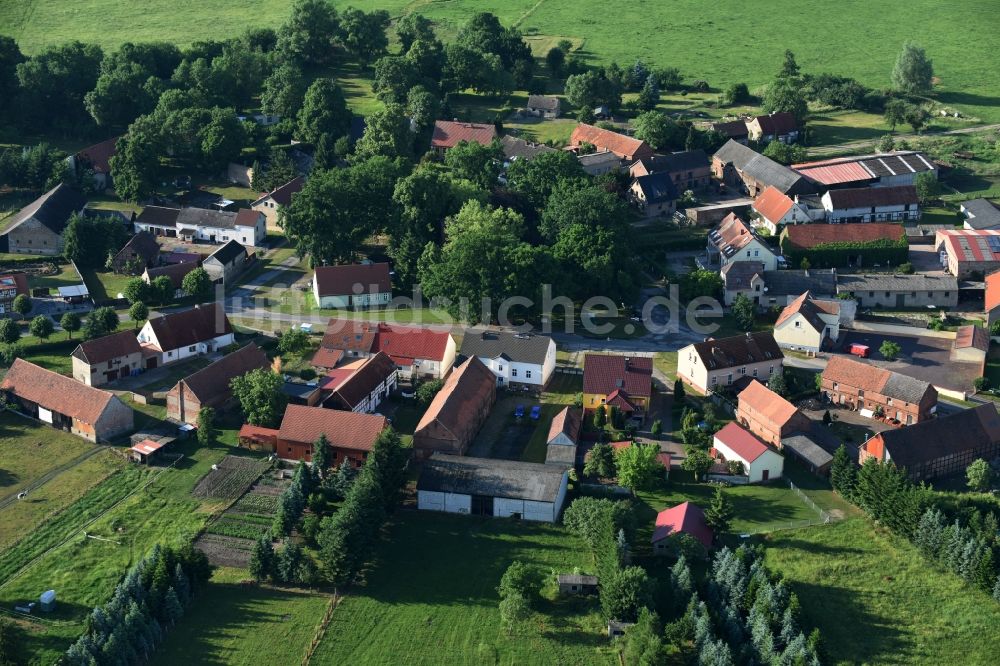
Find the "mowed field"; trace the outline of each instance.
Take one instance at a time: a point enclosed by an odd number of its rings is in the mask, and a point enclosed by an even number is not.
[[[667,2],[624,2],[613,5],[575,0],[511,0],[501,3],[466,0],[435,2],[428,0],[334,0],[337,7],[385,8],[395,17],[412,12],[422,13],[436,21],[445,39],[476,11],[494,11],[505,24],[518,24],[539,54],[560,38],[571,38],[584,56],[597,63],[615,60],[627,66],[639,58],[658,66],[678,66],[689,79],[706,79],[715,89],[742,80],[753,86],[765,83],[777,72],[785,48],[793,49],[803,70],[852,76],[873,87],[887,86],[893,63],[903,41],[911,38],[926,47],[940,79],[938,100],[987,121],[1000,121],[1000,78],[994,75],[1000,62],[1000,32],[997,28],[995,0],[888,0],[879,3],[862,0],[803,4],[794,0],[728,0],[711,4],[698,0],[671,0]],[[233,36],[248,27],[279,26],[289,12],[289,0],[150,0],[140,3],[109,0],[0,0],[0,32],[16,37],[27,52],[73,39],[96,42],[109,50],[126,41],[169,40],[185,46],[195,41]]]
[[[875,527],[867,518],[858,516],[839,523],[773,533],[765,539],[767,566],[785,577],[801,601],[805,624],[820,628],[830,663],[845,664],[927,665],[960,664],[968,666],[986,666],[998,663],[997,634],[1000,629],[1000,607],[982,592],[971,588],[954,574],[944,572],[925,562],[910,542]]]
[[[537,566],[549,580],[551,572],[572,572],[575,566],[591,572],[594,567],[584,546],[561,527],[496,519],[407,511],[398,513],[364,587],[353,587],[334,612],[326,633],[310,663],[329,666],[345,664],[387,665],[542,664],[617,664],[604,634],[596,599],[552,599],[554,585],[549,581],[536,613],[514,636],[508,636],[500,626],[496,587],[507,566],[516,559]]]

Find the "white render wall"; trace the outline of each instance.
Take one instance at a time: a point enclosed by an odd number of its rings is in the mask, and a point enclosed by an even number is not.
[[[748,461],[737,454],[716,437],[713,442],[714,448],[728,461],[741,461],[747,473],[749,483],[757,483],[763,481],[763,471],[768,469],[768,481],[781,477],[783,472],[783,456],[769,449],[752,462]]]
[[[471,510],[471,495],[447,493],[434,491],[421,491],[418,491],[418,509],[425,510],[441,511],[451,513],[469,514]]]

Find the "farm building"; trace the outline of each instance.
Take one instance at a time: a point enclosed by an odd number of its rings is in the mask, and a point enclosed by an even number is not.
[[[581,123],[576,126],[570,138],[570,147],[577,148],[585,144],[592,145],[598,151],[609,151],[614,154],[620,159],[630,163],[639,160],[650,159],[654,153],[653,149],[644,141],[609,130],[603,129],[592,125]]]
[[[807,258],[813,268],[863,267],[875,264],[888,265],[898,265],[908,260],[908,242],[903,224],[883,223],[870,223],[788,225],[781,231],[780,248],[792,265],[798,265],[803,258]]]
[[[234,333],[228,318],[219,302],[174,313],[152,317],[144,324],[137,337],[144,350],[146,369],[153,368],[197,355],[209,354],[218,351],[234,342]]]
[[[15,314],[12,308],[13,302],[17,296],[23,294],[30,297],[30,292],[27,274],[22,272],[0,274],[0,316]]]
[[[478,358],[471,357],[449,375],[440,391],[436,394],[417,426],[413,438],[413,446],[418,456],[427,457],[438,451],[463,455],[489,416],[496,398],[496,381],[494,376]]]
[[[560,594],[565,595],[592,594],[596,594],[598,590],[598,577],[593,575],[577,574],[557,574],[557,582]]]
[[[329,388],[331,392],[323,403],[324,407],[362,413],[371,413],[376,411],[383,399],[387,398],[397,386],[397,367],[389,356],[383,352],[379,352],[373,356],[358,362],[359,366],[345,378]]]
[[[654,531],[651,540],[654,554],[661,555],[672,553],[672,538],[684,534],[688,535],[698,541],[706,548],[711,548],[714,537],[712,530],[706,524],[704,511],[698,506],[690,502],[686,502],[661,511],[657,514]]]
[[[561,101],[558,97],[543,95],[529,95],[525,110],[530,114],[537,117],[548,118],[559,118],[561,111]]]
[[[824,399],[846,408],[858,410],[862,415],[870,417],[879,411],[905,425],[909,425],[932,419],[936,411],[938,399],[937,390],[929,383],[840,355],[833,355],[822,373],[821,388]]]
[[[315,269],[312,282],[313,294],[318,307],[326,309],[368,307],[388,304],[392,298],[392,287],[388,263],[370,263],[332,266],[319,266]]]
[[[541,522],[555,522],[559,517],[567,489],[568,470],[538,463],[448,455],[439,452],[434,454],[424,463],[417,485],[418,509],[497,517],[512,517]]]
[[[164,276],[170,279],[173,290],[174,297],[177,298],[184,296],[183,287],[183,281],[184,277],[199,267],[201,262],[200,255],[198,261],[192,262],[184,262],[148,267],[142,272],[141,276],[144,282],[150,284],[159,277]]]
[[[900,186],[872,188],[869,187],[829,190],[821,198],[828,223],[859,223],[893,221],[919,221],[921,214],[916,188],[911,185]]]
[[[941,253],[942,263],[950,274],[961,280],[976,277],[981,277],[1000,269],[1000,229],[969,230],[943,229],[935,233],[935,248]]]
[[[211,407],[218,410],[223,409],[232,398],[231,381],[255,369],[270,368],[270,363],[265,353],[253,342],[244,347],[226,355],[202,369],[177,382],[168,392],[166,398],[166,417],[182,423],[196,424],[200,408]]]
[[[143,356],[142,349],[133,331],[127,330],[83,342],[75,348],[71,355],[74,379],[89,386],[99,386],[141,372],[143,367]]]
[[[251,255],[246,248],[235,240],[231,240],[204,259],[202,266],[214,283],[228,285],[248,267],[251,259]]]
[[[157,206],[147,206],[134,222],[136,231],[146,231],[156,236],[180,238],[189,242],[202,241],[221,245],[234,239],[245,246],[262,246],[266,237],[266,221],[263,213],[249,209],[241,209],[235,212],[191,207],[177,209]]]
[[[618,155],[611,151],[607,150],[596,151],[596,152],[578,155],[578,162],[585,173],[591,176],[599,176],[613,171],[622,167],[624,162]]]
[[[92,178],[95,191],[102,192],[112,186],[111,177],[110,160],[116,153],[117,142],[122,137],[116,136],[94,145],[85,148],[65,159],[73,172],[78,178],[84,176],[88,171],[92,174]]]
[[[63,233],[71,216],[75,213],[81,213],[86,206],[86,197],[78,190],[65,184],[61,183],[37,199],[25,206],[5,223],[5,229],[1,235],[7,242],[7,252],[14,253],[49,256],[60,255],[63,250]]]
[[[994,272],[986,276],[985,281],[985,295],[984,302],[987,319],[986,324],[989,327],[1000,318],[1000,272]]]
[[[651,158],[634,162],[629,168],[629,175],[636,179],[649,174],[658,173],[667,174],[677,190],[681,192],[688,190],[698,190],[708,187],[711,182],[711,170],[710,161],[706,153],[701,148],[667,155],[655,155]]]
[[[264,215],[266,222],[266,227],[271,230],[279,230],[278,219],[280,210],[290,204],[294,195],[301,191],[304,184],[304,177],[298,176],[285,184],[262,196],[251,204],[251,209]]]
[[[728,185],[735,186],[754,198],[771,185],[785,195],[808,194],[815,192],[815,186],[803,176],[740,143],[731,139],[714,154],[712,160],[712,171],[714,176]]]
[[[714,434],[713,445],[715,452],[728,462],[736,461],[742,463],[748,483],[764,482],[783,476],[783,457],[741,426],[731,422]]]
[[[575,407],[567,406],[554,416],[546,439],[547,450],[545,463],[574,465],[576,460],[577,447],[582,424],[582,410]]]
[[[276,429],[244,424],[238,434],[239,444],[250,449],[273,452],[281,459],[311,461],[313,445],[324,434],[332,451],[331,462],[335,467],[348,460],[358,468],[363,463],[379,435],[389,426],[385,416],[349,412],[297,405],[287,405],[280,426]]]
[[[994,405],[989,403],[908,427],[884,431],[873,436],[861,446],[860,461],[870,458],[893,463],[898,467],[905,469],[910,478],[916,481],[931,479],[964,471],[970,463],[979,458],[989,461],[1000,455],[1000,418]]]
[[[789,402],[758,381],[751,381],[747,387],[738,394],[737,421],[758,437],[770,445],[781,448],[781,442],[783,438],[797,431],[809,431],[812,422]]]
[[[467,122],[437,120],[434,124],[431,142],[431,149],[441,154],[463,142],[477,143],[484,146],[489,146],[497,137],[496,127],[492,124],[483,124]]]
[[[832,189],[844,187],[861,187],[865,186],[882,187],[913,185],[918,174],[928,171],[937,176],[938,168],[925,154],[915,151],[893,151],[895,152],[846,157],[792,165],[792,169],[806,177],[820,187]]]
[[[478,330],[470,329],[465,332],[459,354],[465,357],[475,356],[487,366],[496,376],[498,386],[529,387],[540,388],[546,386],[556,366],[556,346],[551,337],[529,333],[517,333],[499,330]]]
[[[145,269],[156,265],[160,252],[160,248],[155,238],[147,232],[139,232],[132,236],[126,244],[112,257],[112,263],[115,273],[141,274]]]
[[[955,362],[970,362],[979,364],[980,368],[984,368],[990,345],[990,334],[984,327],[973,325],[958,326],[950,357]]]
[[[131,431],[134,427],[134,412],[112,393],[91,387],[18,358],[9,369],[0,387],[16,410],[30,417],[94,442],[104,442]]]
[[[145,439],[133,445],[130,449],[130,456],[134,462],[148,465],[158,459],[162,451],[169,443],[169,441],[156,441],[152,439]]]
[[[948,308],[957,306],[959,293],[958,279],[950,275],[872,273],[874,274],[843,274],[839,276],[837,290],[839,294],[850,295],[861,307],[868,308],[876,307],[897,308],[922,308],[930,306]]]
[[[385,323],[332,319],[328,323],[319,350],[342,351],[341,360],[365,358],[380,351],[386,351],[397,365],[401,379],[442,379],[450,372],[456,357],[456,342],[449,332],[414,326],[402,326]],[[324,358],[325,364],[333,360]]]
[[[1000,209],[991,201],[981,198],[965,201],[960,204],[960,208],[965,217],[963,228],[969,230],[995,229],[1000,228]]]
[[[810,431],[795,433],[782,439],[781,452],[794,456],[812,472],[818,475],[826,475],[831,467],[833,457],[828,451],[818,444],[816,440],[822,440],[828,433],[817,431],[824,426],[814,424]]]
[[[793,114],[789,112],[777,112],[769,114],[756,116],[746,121],[749,139],[753,141],[768,143],[772,141],[778,141],[782,143],[793,143],[798,139],[799,133],[798,122]]]
[[[749,332],[744,335],[708,340],[686,346],[679,351],[677,376],[687,384],[706,394],[718,386],[731,386],[734,382],[744,378],[756,378],[766,382],[773,374],[782,372],[784,355],[770,332]]]

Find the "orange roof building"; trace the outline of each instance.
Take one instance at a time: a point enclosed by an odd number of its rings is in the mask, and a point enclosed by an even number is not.
[[[578,147],[584,144],[591,144],[599,151],[608,151],[629,162],[653,158],[654,150],[644,141],[615,132],[587,124],[580,123],[573,131],[570,140],[570,147]]]
[[[414,433],[413,446],[424,459],[436,451],[463,455],[488,417],[496,399],[496,378],[486,365],[476,357],[471,357],[449,375],[418,424]]]
[[[781,440],[795,432],[807,432],[811,426],[810,419],[797,410],[793,405],[758,381],[752,381],[738,396],[737,420],[752,433],[765,442],[781,449]]]
[[[444,152],[462,142],[477,143],[484,146],[489,146],[498,137],[495,125],[466,122],[437,120],[434,125],[430,148],[440,152]]]

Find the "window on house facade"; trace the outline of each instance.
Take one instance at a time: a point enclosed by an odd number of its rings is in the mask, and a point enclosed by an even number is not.
[[[711,383],[713,386],[717,385],[718,381],[718,377],[716,376],[712,376],[711,381]]]
[[[727,377],[727,385],[731,385],[732,383],[733,376],[732,373],[729,373]]]
[[[527,379],[532,377],[532,371],[528,370],[527,369],[525,373]]]
[[[753,377],[757,377],[758,375],[758,369],[756,368],[754,368],[752,374]]]
[[[742,367],[739,369],[739,373],[741,376],[745,376],[746,374],[746,370],[748,370],[744,367]]]
[[[512,377],[516,377],[518,376],[517,371],[517,369],[512,369],[511,371],[511,375]]]
[[[860,389],[858,391],[858,396],[859,398],[863,398],[864,396],[864,390]]]
[[[189,352],[195,352],[196,350],[196,346],[190,346],[189,348]]]
[[[772,365],[773,366],[769,366],[769,373],[767,374],[772,375],[774,372],[774,366]]]
[[[796,320],[794,324],[795,328],[801,328],[801,322],[797,320]]]

